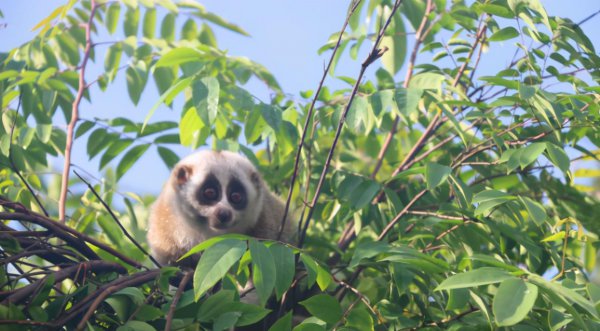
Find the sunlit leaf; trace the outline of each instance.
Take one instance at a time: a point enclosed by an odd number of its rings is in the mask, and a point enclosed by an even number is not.
[[[526,282],[519,278],[505,279],[499,286],[493,301],[493,311],[496,323],[500,326],[509,326],[517,324],[527,316],[533,307],[538,293],[538,288],[533,284]]]
[[[300,304],[306,308],[308,312],[322,320],[332,325],[339,321],[342,317],[342,309],[338,301],[334,298],[326,294],[319,294],[300,302]]]
[[[443,281],[436,289],[436,291],[461,288],[467,288],[496,283],[501,282],[504,280],[514,278],[510,273],[502,269],[490,267],[484,267],[451,276]]]
[[[195,298],[196,301],[220,280],[224,277],[227,272],[241,257],[246,250],[246,242],[233,239],[226,239],[217,243],[206,250],[202,256],[195,270],[193,281]]]

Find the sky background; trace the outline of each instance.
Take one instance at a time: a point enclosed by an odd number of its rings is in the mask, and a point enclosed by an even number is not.
[[[230,55],[243,55],[266,66],[275,76],[286,93],[297,99],[300,91],[315,90],[330,54],[326,52],[319,57],[317,50],[326,43],[330,35],[339,30],[344,21],[349,1],[333,0],[267,0],[255,1],[209,0],[201,2],[208,10],[241,27],[250,33],[251,37],[245,37],[214,26],[219,48],[228,50]],[[0,51],[5,52],[30,40],[37,33],[31,30],[38,22],[50,14],[54,8],[66,3],[68,0],[0,0],[0,9],[4,15],[0,20]],[[106,118],[125,116],[141,121],[159,97],[153,82],[149,81],[139,104],[136,108],[128,98],[122,71],[116,82],[104,93],[93,91],[92,98],[93,104],[83,103],[80,112],[82,118],[91,119],[95,117]],[[154,150],[150,149],[120,182],[120,191],[130,191],[140,194],[157,194],[169,172]],[[541,0],[549,15],[567,17],[577,22],[600,9],[600,0]],[[89,161],[86,153],[84,140],[76,140],[73,163],[96,178],[101,178],[97,164],[99,158]],[[363,54],[359,55],[357,61],[352,61],[346,54],[335,74],[356,77],[367,47],[363,46]],[[600,50],[600,14],[581,26],[595,46]],[[269,93],[262,84],[251,82],[245,88],[268,103]],[[179,112],[160,107],[153,119],[158,120],[179,120]],[[482,71],[497,72],[498,63],[492,60],[482,64]],[[329,76],[326,85],[337,87],[347,86]],[[107,41],[120,39],[118,35],[110,37],[95,37],[94,41]],[[514,52],[514,41],[504,45],[506,52]],[[182,157],[191,151],[184,148],[177,148],[176,152]],[[55,169],[62,169],[62,160],[53,160]],[[396,76],[398,80],[403,79],[405,72],[403,68]],[[104,60],[103,55],[97,61],[101,68]],[[509,63],[510,57],[501,56],[502,61]],[[87,77],[94,77],[93,66]],[[372,77],[374,70],[370,70],[366,78]],[[117,34],[122,34],[120,27]]]

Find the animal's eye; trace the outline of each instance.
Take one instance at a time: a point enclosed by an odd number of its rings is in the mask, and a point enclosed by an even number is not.
[[[217,191],[213,188],[206,188],[203,192],[204,198],[208,200],[212,200],[216,199],[217,195]]]
[[[242,202],[243,198],[242,194],[238,192],[234,192],[230,194],[230,201],[233,203],[238,203]]]

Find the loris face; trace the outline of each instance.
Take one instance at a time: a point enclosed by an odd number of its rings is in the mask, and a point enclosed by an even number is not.
[[[236,154],[229,152],[202,151],[191,155],[179,162],[173,171],[173,183],[184,205],[180,206],[191,226],[212,235],[227,233],[243,233],[256,224],[262,206],[260,178],[257,171],[248,160]]]

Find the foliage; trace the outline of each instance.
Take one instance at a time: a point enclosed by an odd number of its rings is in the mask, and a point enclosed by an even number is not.
[[[245,35],[245,31],[192,1],[150,0],[72,1],[54,11],[36,27],[40,33],[31,41],[0,56],[2,119],[0,142],[1,245],[2,249],[0,325],[17,328],[65,326],[69,329],[225,329],[256,324],[276,330],[292,329],[292,313],[309,315],[294,330],[473,329],[600,329],[600,288],[590,280],[598,245],[600,203],[592,188],[575,179],[597,175],[597,170],[575,167],[574,162],[599,159],[600,60],[594,46],[573,20],[548,16],[538,0],[422,1],[361,1],[350,4],[347,24],[319,51],[331,55],[330,75],[343,55],[356,60],[361,49],[370,50],[357,77],[338,77],[352,88],[336,89],[320,85],[316,91],[304,91],[300,101],[286,97],[267,68],[246,58],[229,55],[218,47],[213,30],[214,26]],[[149,258],[122,233],[121,223],[136,241],[144,242],[145,219],[151,199],[128,192],[119,211],[112,211],[119,180],[146,153],[157,154],[170,167],[180,158],[172,149],[178,144],[195,148],[205,145],[242,152],[267,175],[266,180],[279,192],[289,192],[304,230],[297,247],[240,236],[219,237],[197,246],[193,253],[203,253],[193,275],[176,267],[154,268]],[[83,97],[92,104],[113,81],[125,77],[130,101],[137,104],[151,80],[161,95],[142,122],[127,117],[88,120],[76,117]],[[49,160],[70,157],[71,143],[86,150],[105,172],[102,182],[87,187],[72,179],[60,188],[58,180],[72,175],[55,173]],[[273,93],[272,101],[260,101],[242,86],[251,79],[261,80]],[[243,284],[252,278],[259,305],[241,301],[237,283]],[[178,121],[153,121],[161,105],[177,105]],[[104,67],[97,79],[84,78],[88,59]],[[66,203],[68,218],[57,217],[57,202]],[[75,118],[76,130],[72,133],[58,124]],[[481,73],[484,62],[495,67],[494,74]],[[61,201],[58,191],[69,188],[69,200]],[[373,79],[364,79],[364,72],[375,72]]]

